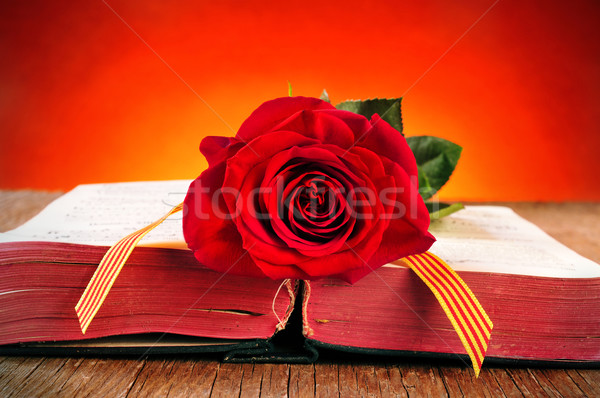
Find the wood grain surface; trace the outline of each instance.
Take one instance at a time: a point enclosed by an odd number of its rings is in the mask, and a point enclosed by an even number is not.
[[[130,396],[189,397],[355,397],[462,397],[591,397],[600,396],[600,369],[563,369],[504,367],[484,366],[479,378],[475,379],[472,369],[459,361],[428,361],[421,359],[397,359],[330,354],[312,365],[282,364],[237,364],[221,363],[213,357],[156,357],[128,358],[84,357],[0,357],[0,397],[75,396],[99,396],[122,397]],[[524,217],[534,222],[560,241],[587,257],[600,263],[600,203],[501,203],[511,207]],[[34,191],[0,191],[0,231],[10,230],[33,216],[60,194]]]

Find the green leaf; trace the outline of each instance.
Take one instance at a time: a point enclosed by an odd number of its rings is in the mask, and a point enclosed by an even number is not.
[[[288,79],[288,93],[289,97],[292,97],[293,96],[292,91],[292,86],[290,81]]]
[[[449,179],[455,168],[462,152],[462,147],[447,140],[441,138],[430,136],[407,137],[407,142],[415,156],[418,168],[419,190],[422,197],[426,200],[433,196]]]
[[[331,102],[327,91],[325,90],[327,89],[323,89],[323,91],[320,96],[320,99],[324,101],[329,103]]]
[[[460,203],[455,203],[451,204],[438,202],[425,202],[430,216],[430,219],[433,220],[439,219],[447,216],[464,208],[464,206]]]
[[[402,133],[403,129],[401,110],[401,102],[402,98],[390,99],[379,99],[375,99],[346,101],[336,105],[337,109],[350,111],[364,116],[369,119],[371,118],[373,114],[377,114],[384,120],[397,130]]]

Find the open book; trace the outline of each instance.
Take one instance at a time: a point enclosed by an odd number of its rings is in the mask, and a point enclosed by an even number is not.
[[[118,353],[223,352],[228,360],[307,361],[315,360],[320,349],[330,349],[394,355],[463,355],[464,348],[432,293],[409,268],[394,264],[385,265],[353,285],[331,279],[282,286],[281,281],[247,278],[217,273],[201,266],[184,244],[181,229],[181,215],[174,215],[149,234],[134,251],[86,334],[81,333],[74,307],[108,247],[127,234],[153,222],[183,200],[190,181],[169,181],[82,185],[53,202],[42,213],[15,230],[0,235],[0,353]],[[431,230],[438,240],[431,249],[457,271],[477,297],[495,324],[486,359],[583,363],[600,362],[600,266],[565,247],[506,207],[470,206],[464,210],[432,223]],[[304,296],[307,302],[303,312],[299,304]]]

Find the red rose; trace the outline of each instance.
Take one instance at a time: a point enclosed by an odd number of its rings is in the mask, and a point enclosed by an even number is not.
[[[430,222],[427,210],[418,192],[416,161],[403,136],[377,115],[370,120],[350,112],[338,110],[328,103],[314,98],[286,97],[264,103],[243,123],[235,137],[205,137],[199,147],[210,165],[191,185],[185,200],[183,227],[186,242],[201,263],[217,271],[259,277],[309,279],[332,276],[353,282],[386,263],[408,255],[426,251],[435,240],[427,231]]]

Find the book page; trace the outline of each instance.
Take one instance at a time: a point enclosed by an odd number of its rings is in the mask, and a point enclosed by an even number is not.
[[[141,182],[81,185],[51,203],[38,215],[18,228],[0,235],[0,242],[15,241],[48,241],[103,246],[111,246],[125,236],[150,224],[166,214],[184,199],[191,181],[187,180]],[[140,246],[166,247],[187,249],[182,232],[182,212],[171,216],[142,239]]]
[[[467,206],[466,209],[431,223],[430,231],[437,239],[430,251],[443,259],[455,270],[527,275],[548,277],[581,278],[600,277],[600,265],[583,257],[560,243],[533,224],[518,215],[509,207],[489,206]]]
[[[433,221],[430,230],[437,239],[431,250],[456,270],[570,278],[600,277],[600,265],[586,259],[555,240],[533,224],[525,220],[509,208],[494,206],[467,206],[467,208],[442,219]],[[38,215],[20,227],[0,235],[0,242],[23,241],[50,241],[105,246],[111,246],[126,235],[154,222],[183,200],[191,181],[187,180],[143,182],[80,185],[50,204]],[[182,212],[173,215],[142,239],[139,246],[150,246],[186,249],[181,226]]]

